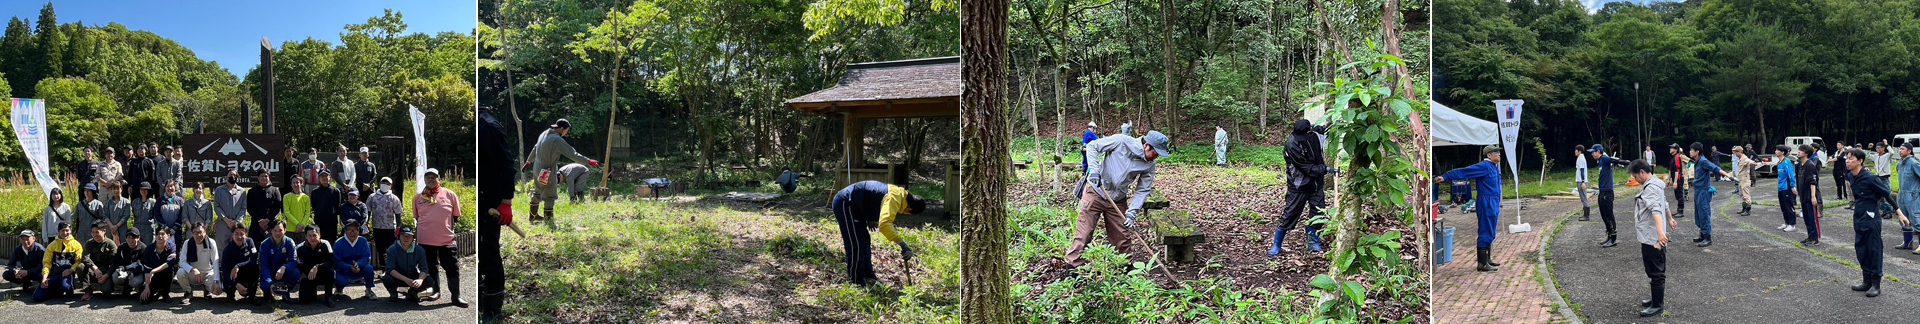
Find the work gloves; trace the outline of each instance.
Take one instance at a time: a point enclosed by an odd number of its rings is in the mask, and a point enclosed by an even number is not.
[[[1134,223],[1134,219],[1136,218],[1140,211],[1139,209],[1130,209],[1125,212],[1125,219],[1124,226],[1131,228],[1135,227]]]
[[[587,163],[591,166],[596,166],[596,167],[600,165],[599,161],[593,159],[589,159]]]
[[[914,254],[913,250],[903,241],[896,241],[897,244],[901,250],[901,252],[903,259],[910,260],[913,258]]]

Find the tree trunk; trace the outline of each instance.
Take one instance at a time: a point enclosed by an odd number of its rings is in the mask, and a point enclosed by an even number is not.
[[[1008,162],[1007,139],[1001,129],[1001,91],[1006,65],[1008,0],[963,1],[961,8],[961,31],[964,90],[962,94],[962,178],[960,231],[961,235],[961,322],[993,324],[1013,323],[1009,282],[1007,216],[1005,201],[1007,179],[1000,173]]]
[[[1056,115],[1055,132],[1055,138],[1049,139],[1053,145],[1053,158],[1048,161],[1063,161],[1063,144],[1065,135],[1063,131],[1064,113],[1067,107],[1065,101],[1065,75],[1068,69],[1064,67],[1057,67],[1055,71],[1053,82],[1054,101]],[[1061,193],[1062,185],[1060,179],[1059,164],[1048,163],[1051,193]],[[1064,38],[1061,46],[1065,46]]]
[[[1175,94],[1178,89],[1174,83],[1174,64],[1172,36],[1173,32],[1172,28],[1174,21],[1172,10],[1174,4],[1172,0],[1161,0],[1162,22],[1162,36],[1163,40],[1162,47],[1164,81],[1163,88],[1165,100],[1163,106],[1168,116],[1171,116],[1175,106]],[[1140,133],[1146,133],[1145,128]],[[1170,124],[1171,118],[1167,118]]]

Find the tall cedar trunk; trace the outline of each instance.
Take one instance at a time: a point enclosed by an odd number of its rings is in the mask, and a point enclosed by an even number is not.
[[[1055,138],[1049,140],[1053,143],[1053,161],[1063,161],[1063,148],[1062,143],[1065,135],[1063,131],[1064,115],[1066,108],[1064,87],[1065,83],[1064,78],[1068,68],[1060,67],[1055,69],[1053,84],[1054,101],[1056,115],[1055,132]],[[1060,178],[1060,167],[1056,164],[1048,163],[1051,193],[1061,192],[1062,184]],[[1061,46],[1065,46],[1064,38]]]
[[[1163,107],[1170,117],[1175,106],[1175,94],[1178,88],[1174,83],[1174,65],[1172,37],[1172,30],[1173,18],[1172,11],[1174,4],[1172,0],[1161,0],[1162,23],[1162,36],[1163,40],[1162,47],[1164,81],[1163,86],[1163,92],[1165,99]],[[1142,134],[1147,130],[1141,130]],[[1135,125],[1137,129],[1139,125]]]
[[[1027,98],[1026,105],[1028,109],[1029,123],[1032,129],[1032,136],[1034,144],[1030,158],[1030,167],[1037,173],[1045,173],[1039,166],[1045,163],[1041,153],[1040,136],[1037,116],[1038,98],[1038,93],[1033,79],[1038,76],[1038,72],[1022,78],[1023,82],[1022,94]],[[1035,71],[1029,69],[1030,73]]]
[[[964,90],[962,94],[962,139],[961,246],[961,323],[1003,324],[1013,322],[1009,285],[1007,214],[1005,202],[1007,178],[1000,172],[1008,162],[1007,139],[1001,129],[1001,89],[1006,67],[1006,30],[1008,11],[1008,0],[968,0],[961,5],[961,31]]]

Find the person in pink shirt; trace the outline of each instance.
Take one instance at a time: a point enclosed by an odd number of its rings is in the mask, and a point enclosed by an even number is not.
[[[430,168],[425,171],[423,189],[412,198],[412,205],[418,225],[418,244],[425,248],[429,272],[426,278],[436,278],[439,272],[444,271],[447,279],[447,289],[451,291],[452,302],[456,307],[466,308],[470,306],[460,295],[459,274],[456,243],[452,225],[459,216],[461,207],[456,195],[452,191],[441,188],[439,182],[440,174],[437,169]],[[438,300],[442,297],[436,289],[436,293],[424,300],[429,302]],[[439,286],[437,282],[430,286]]]

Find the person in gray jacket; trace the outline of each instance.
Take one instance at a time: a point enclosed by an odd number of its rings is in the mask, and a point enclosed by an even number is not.
[[[102,192],[100,206],[95,215],[108,224],[110,235],[116,235],[115,241],[120,241],[119,235],[123,235],[126,231],[127,222],[130,215],[130,202],[120,194],[122,187],[121,181],[108,184]]]
[[[246,190],[236,183],[240,176],[237,170],[229,170],[224,178],[226,183],[214,188],[212,204],[213,208],[213,214],[216,218],[216,237],[219,242],[231,242],[232,227],[245,223],[245,215],[248,205]]]
[[[150,180],[158,191],[152,193],[152,197],[163,197],[176,193],[172,192],[167,192],[168,188],[164,185],[167,181],[176,179],[177,162],[170,158],[174,149],[171,145],[160,148],[159,154],[150,158],[153,164],[153,173],[149,176]]]
[[[562,157],[593,166],[598,166],[599,162],[578,153],[563,137],[570,132],[570,123],[564,119],[559,119],[537,138],[533,151],[533,158],[529,163],[536,171],[535,182],[536,190],[529,204],[529,214],[536,220],[553,218],[553,205],[557,197],[558,185],[564,181],[560,163]],[[538,212],[544,210],[544,215]]]
[[[1087,143],[1084,148],[1093,160],[1090,164],[1087,177],[1074,188],[1074,194],[1081,199],[1077,207],[1078,214],[1071,242],[1066,252],[1066,261],[1073,266],[1085,265],[1088,261],[1080,256],[1092,238],[1092,231],[1103,222],[1108,241],[1118,252],[1127,253],[1133,249],[1126,238],[1131,235],[1122,225],[1133,228],[1133,220],[1139,213],[1147,197],[1153,190],[1152,183],[1156,169],[1154,160],[1167,154],[1169,139],[1158,131],[1148,131],[1141,139],[1123,135],[1113,135]]]
[[[560,168],[560,172],[565,181],[570,201],[575,202],[581,201],[587,194],[589,167],[578,163],[568,163]]]
[[[224,224],[218,225],[209,225],[214,221],[213,206],[212,202],[208,197],[203,183],[195,183],[194,187],[182,203],[182,228],[189,228],[193,225],[202,225],[203,228],[213,226],[224,226]],[[218,230],[209,230],[216,233]],[[214,236],[217,240],[218,236]]]
[[[94,183],[89,182],[85,184],[79,192],[82,198],[75,203],[74,209],[76,224],[83,224],[90,227],[97,220],[102,219],[98,215],[101,204],[98,200],[96,195],[99,187]],[[89,230],[84,232],[75,234],[76,240],[83,242],[87,242],[91,239],[93,231]]]

